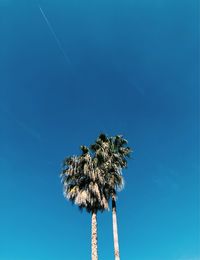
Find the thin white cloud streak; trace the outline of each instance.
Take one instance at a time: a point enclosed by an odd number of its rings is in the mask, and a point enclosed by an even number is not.
[[[175,259],[178,260],[200,260],[200,257],[196,256],[198,257],[182,257]]]
[[[39,141],[41,141],[41,137],[40,133],[35,130],[35,129],[31,127],[25,122],[21,120],[20,120],[12,115],[13,114],[6,109],[1,106],[0,109],[7,117],[8,118],[14,122],[15,124],[25,132],[31,136],[35,139]]]
[[[156,187],[163,190],[170,189],[171,191],[175,191],[179,190],[180,186],[180,185],[177,180],[178,176],[178,173],[168,166],[166,165],[160,164],[156,166],[154,175],[152,176],[152,180]]]
[[[30,127],[24,122],[17,119],[15,119],[16,124],[26,132],[30,134],[31,136],[40,141],[41,140],[41,136],[36,130],[31,127]]]

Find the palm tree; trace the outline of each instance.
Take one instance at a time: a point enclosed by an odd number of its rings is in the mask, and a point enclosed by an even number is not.
[[[124,184],[122,173],[123,168],[127,167],[127,158],[130,157],[131,149],[127,145],[128,142],[120,135],[113,137],[108,138],[105,134],[100,134],[95,143],[91,145],[90,149],[94,152],[95,156],[99,162],[99,168],[104,179],[104,186],[103,190],[107,193],[107,197],[112,199],[112,212],[113,228],[114,250],[115,260],[120,260],[119,248],[118,235],[117,222],[116,201],[116,197],[117,191],[119,191],[123,188]]]
[[[102,190],[103,182],[104,181],[99,170],[97,166],[96,159],[91,157],[89,150],[86,146],[81,146],[82,154],[79,156],[73,156],[69,157],[64,160],[63,169],[61,174],[62,180],[64,187],[64,196],[75,204],[81,209],[85,208],[87,212],[91,213],[91,260],[98,260],[97,239],[97,211],[103,211],[108,208],[108,201],[107,194]]]

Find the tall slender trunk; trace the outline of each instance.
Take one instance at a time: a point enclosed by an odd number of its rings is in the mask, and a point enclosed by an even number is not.
[[[92,250],[91,259],[94,260],[98,260],[97,242],[97,216],[96,212],[92,212],[91,227],[92,228],[91,233],[91,246]]]
[[[118,235],[117,222],[116,207],[116,202],[114,196],[112,198],[112,212],[113,228],[113,232],[114,246],[114,250],[115,260],[120,260],[119,250]]]

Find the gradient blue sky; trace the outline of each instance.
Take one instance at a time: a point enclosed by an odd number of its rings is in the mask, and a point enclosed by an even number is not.
[[[110,135],[123,134],[134,149],[133,159],[129,163],[129,167],[124,173],[126,184],[125,190],[119,194],[118,207],[119,240],[122,260],[200,260],[199,239],[199,191],[198,125],[197,38],[197,1],[185,0],[180,1],[168,0],[126,0],[122,1],[60,0],[18,0],[0,0],[0,144],[0,260],[27,260],[90,259],[90,214],[82,213],[63,198],[59,175],[62,160],[65,156],[79,153],[79,146],[83,144],[90,145],[101,131]],[[113,248],[111,222],[111,213],[98,214],[99,250],[99,259],[104,260],[113,260]],[[52,25],[70,62],[65,59],[39,10],[38,3],[40,4]]]

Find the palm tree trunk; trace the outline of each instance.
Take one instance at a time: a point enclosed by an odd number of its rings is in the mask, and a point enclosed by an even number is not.
[[[91,256],[92,260],[98,260],[97,242],[97,216],[96,212],[92,212],[91,226],[92,226],[91,236],[91,240],[92,254]]]
[[[112,212],[113,228],[113,234],[114,244],[114,248],[115,260],[120,260],[119,250],[118,235],[117,222],[116,207],[116,202],[114,196],[112,198]]]

